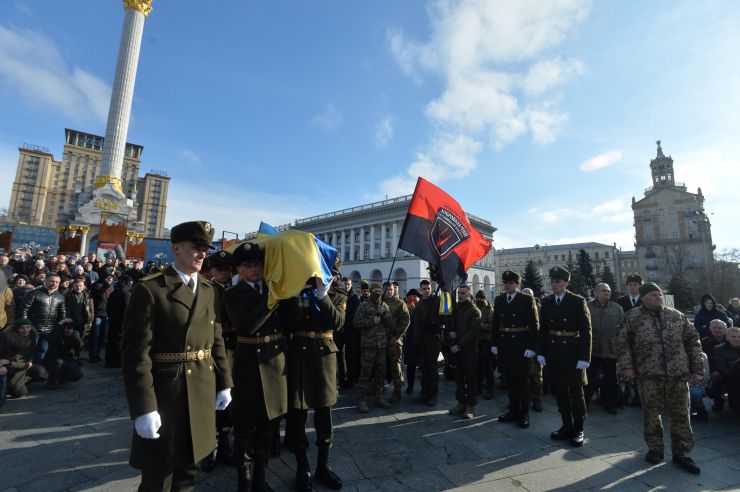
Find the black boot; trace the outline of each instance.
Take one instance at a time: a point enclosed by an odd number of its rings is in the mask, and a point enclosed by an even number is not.
[[[296,489],[300,492],[307,492],[312,490],[312,479],[307,457],[305,451],[298,450],[295,452],[297,468],[296,469]]]
[[[252,481],[252,485],[251,492],[271,492],[271,489],[267,483],[265,477],[266,468],[267,464],[267,457],[263,458],[255,458],[253,474]]]
[[[229,431],[219,431],[217,438],[217,448],[218,460],[222,463],[227,466],[235,466],[234,455],[229,442]]]
[[[563,424],[561,428],[551,433],[551,439],[555,440],[559,440],[570,439],[572,435],[573,425],[572,418],[570,414],[561,414]]]
[[[237,466],[237,492],[248,492],[252,489],[252,485],[251,462],[245,460]]]
[[[583,430],[584,426],[584,422],[583,418],[574,418],[574,424],[570,444],[576,447],[580,447],[583,446],[584,440],[584,432]]]
[[[315,476],[319,481],[332,490],[340,490],[342,487],[342,483],[341,479],[332,469],[329,464],[329,446],[323,446],[318,448],[318,458]]]
[[[415,381],[416,369],[416,365],[411,365],[407,365],[406,377],[407,381],[407,385],[406,394],[412,394]]]
[[[218,452],[220,447],[220,435],[221,434],[217,433],[216,438],[216,445],[210,453],[206,457],[201,460],[200,465],[201,470],[207,473],[211,473],[215,467],[217,463],[218,456]]]
[[[528,401],[526,402],[521,402],[520,405],[519,419],[518,422],[519,427],[524,429],[529,428],[530,424],[529,415],[529,405]]]
[[[280,425],[280,420],[278,419],[274,426],[270,449],[271,457],[278,457],[281,452]]]

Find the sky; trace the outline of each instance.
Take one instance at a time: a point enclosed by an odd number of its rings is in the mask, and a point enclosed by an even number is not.
[[[470,0],[312,2],[156,0],[144,28],[128,141],[145,146],[140,171],[165,170],[171,178],[166,227],[188,220],[210,220],[217,229],[241,233],[257,230],[260,219],[277,226],[300,218],[411,193],[417,176],[425,177],[452,195],[467,211],[492,221],[495,248],[594,241],[634,250],[631,199],[640,199],[651,182],[649,167],[660,138],[664,154],[673,156],[676,178],[694,192],[701,186],[715,244],[720,249],[738,247],[735,196],[740,177],[740,4],[733,1],[668,1],[636,2],[571,0],[541,1]],[[124,14],[120,0],[2,0],[0,8],[0,206],[8,206],[20,144],[47,146],[60,159],[66,127],[103,136]]]

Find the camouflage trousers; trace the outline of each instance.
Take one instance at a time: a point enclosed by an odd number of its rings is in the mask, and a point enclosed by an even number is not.
[[[399,343],[394,343],[389,340],[387,347],[387,354],[389,373],[388,375],[395,389],[400,389],[404,381],[401,363],[403,346]]]
[[[683,380],[664,378],[640,378],[637,386],[644,413],[644,439],[649,449],[663,452],[664,442],[662,419],[661,414],[666,414],[669,419],[669,428],[673,457],[687,456],[694,446],[694,438],[690,422],[689,403],[689,393],[687,381]]]
[[[533,365],[533,370],[529,380],[531,391],[531,399],[542,399],[543,383],[543,368],[539,363],[535,362]]]
[[[387,347],[363,346],[361,350],[360,376],[358,381],[359,395],[359,400],[364,400],[370,389],[372,389],[376,398],[383,395],[383,388],[385,376]]]

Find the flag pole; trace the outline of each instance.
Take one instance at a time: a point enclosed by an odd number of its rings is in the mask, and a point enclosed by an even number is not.
[[[386,283],[389,284],[390,280],[396,260],[399,247],[396,247],[396,251],[395,251],[391,266],[387,277]],[[383,293],[382,298],[385,298],[385,286],[383,289]]]

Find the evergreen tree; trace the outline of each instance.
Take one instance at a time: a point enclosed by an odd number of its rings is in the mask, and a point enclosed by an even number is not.
[[[596,282],[594,276],[593,265],[592,267],[590,256],[584,249],[580,249],[577,258],[577,268],[579,275],[583,282],[586,293],[591,292]]]
[[[535,267],[533,260],[529,260],[525,268],[522,283],[522,288],[530,288],[534,292],[534,296],[538,298],[542,296],[544,289],[542,277],[539,272]]]
[[[693,308],[692,293],[692,289],[683,272],[679,270],[680,271],[675,272],[667,288],[669,294],[674,295],[674,304],[677,309],[684,311],[690,310]]]
[[[571,279],[569,285],[568,290],[582,296],[587,297],[588,295],[586,285],[580,274],[577,264],[574,260],[572,253],[569,252],[567,261],[565,267],[571,274]]]
[[[612,293],[611,296],[611,300],[614,301],[617,299],[619,294],[616,287],[616,281],[613,274],[610,269],[608,265],[605,265],[601,273],[600,277],[602,282],[608,284],[611,288]]]

